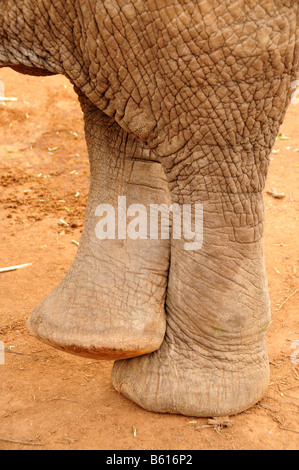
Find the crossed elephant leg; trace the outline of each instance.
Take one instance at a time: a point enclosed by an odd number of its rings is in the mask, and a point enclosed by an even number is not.
[[[142,204],[147,210],[150,204],[168,202],[168,188],[161,164],[151,160],[151,153],[122,130],[112,120],[83,100],[82,103],[85,116],[86,138],[90,157],[91,179],[85,226],[77,256],[72,266],[59,286],[43,301],[37,306],[27,324],[29,331],[43,341],[57,348],[87,357],[103,359],[119,359],[145,354],[158,349],[163,340],[165,331],[165,312],[164,308],[169,264],[169,240],[132,240],[124,236],[127,227],[121,227],[121,239],[118,239],[118,225],[124,223],[117,218],[119,197],[126,197],[126,205]],[[97,212],[99,205],[107,205],[115,211],[115,218],[108,227],[102,227],[102,233],[110,230],[109,239],[98,239],[96,229],[101,216],[105,216],[105,211]],[[115,239],[111,236],[112,224],[116,225]]]

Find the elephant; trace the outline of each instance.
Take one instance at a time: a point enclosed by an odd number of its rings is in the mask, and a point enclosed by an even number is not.
[[[64,74],[74,86],[84,114],[85,134],[90,162],[90,185],[84,230],[74,263],[59,286],[36,307],[26,325],[30,332],[44,342],[63,351],[97,359],[113,360],[112,382],[115,390],[148,411],[199,417],[235,415],[251,407],[263,397],[268,387],[270,375],[266,339],[271,314],[264,255],[264,206],[263,193],[272,149],[292,96],[299,69],[299,0],[3,0],[0,4],[0,67],[10,67],[21,73],[39,76]],[[135,237],[96,237],[100,205],[116,208],[124,196],[128,207],[203,207],[203,237],[200,249],[186,250],[187,235],[166,237],[161,228],[158,238],[140,237],[135,227]],[[122,212],[117,215],[118,232],[122,232]]]

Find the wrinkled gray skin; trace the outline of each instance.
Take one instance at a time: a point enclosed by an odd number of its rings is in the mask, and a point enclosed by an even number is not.
[[[87,142],[91,164],[91,183],[85,228],[76,260],[62,283],[34,311],[28,323],[29,330],[43,341],[61,349],[89,357],[117,359],[113,371],[113,384],[118,391],[148,410],[203,416],[235,414],[251,406],[262,397],[268,385],[269,368],[264,336],[271,320],[263,251],[264,206],[262,193],[267,173],[270,153],[290,100],[292,82],[298,78],[299,47],[298,0],[0,0],[0,66],[11,66],[22,73],[43,74],[65,74],[74,85],[84,110]],[[184,251],[184,240],[98,240],[95,236],[95,209],[101,203],[117,204],[117,195],[127,195],[127,203],[204,204],[204,244],[200,251]]]

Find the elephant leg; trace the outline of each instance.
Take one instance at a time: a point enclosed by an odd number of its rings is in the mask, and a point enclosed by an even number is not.
[[[147,210],[150,204],[165,202],[168,205],[168,187],[161,163],[153,160],[151,151],[128,135],[110,118],[94,107],[85,99],[81,97],[81,102],[85,117],[85,128],[90,160],[91,180],[85,225],[76,259],[64,279],[56,289],[37,306],[27,324],[29,331],[43,341],[62,350],[87,357],[105,359],[115,359],[132,357],[156,350],[163,341],[166,325],[164,309],[170,252],[169,240],[148,240],[138,239],[138,226],[135,231],[137,235],[135,240],[127,237],[124,217],[118,217],[119,196],[122,196],[121,205],[142,204]],[[108,205],[115,215],[112,226],[108,223],[110,231],[107,239],[103,239],[108,228],[102,222],[102,232],[98,229],[101,219],[97,216],[107,216],[103,204]],[[115,237],[111,235],[115,226]]]
[[[114,363],[113,381],[115,389],[149,411],[178,413],[194,416],[206,416],[229,415],[240,412],[254,404],[263,396],[269,382],[269,366],[264,337],[270,321],[270,310],[266,277],[263,256],[263,196],[259,193],[244,195],[210,193],[210,198],[203,203],[204,223],[203,247],[197,251],[186,251],[185,240],[172,240],[171,263],[166,304],[167,328],[164,342],[159,350],[143,357]],[[179,198],[183,203],[192,201],[186,195]]]
[[[167,327],[164,342],[159,350],[143,357],[116,362],[113,369],[113,384],[118,391],[146,409],[158,412],[170,412],[196,416],[218,416],[238,413],[256,403],[263,395],[269,382],[269,363],[266,350],[265,336],[270,320],[270,309],[263,253],[263,234],[264,212],[262,191],[264,187],[270,153],[290,100],[292,82],[297,77],[298,57],[296,26],[298,22],[298,8],[289,8],[292,2],[287,3],[277,12],[268,7],[271,2],[245,2],[238,11],[233,8],[233,2],[215,2],[199,1],[199,21],[193,29],[181,26],[182,38],[171,22],[159,52],[161,70],[165,73],[163,120],[160,124],[156,150],[161,156],[168,179],[173,203],[184,204],[203,204],[203,244],[200,250],[187,251],[183,240],[172,240],[170,270],[166,303]],[[227,13],[218,15],[218,6]]]

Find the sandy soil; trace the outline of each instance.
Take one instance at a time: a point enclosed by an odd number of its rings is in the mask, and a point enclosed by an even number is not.
[[[6,96],[19,98],[0,106],[0,217],[1,221],[0,242],[0,267],[32,263],[30,267],[23,270],[0,274],[0,339],[6,346],[5,365],[0,365],[0,449],[175,449],[294,449],[299,447],[299,370],[296,361],[299,357],[298,300],[298,179],[299,133],[299,106],[291,105],[281,132],[291,139],[277,141],[265,193],[267,211],[266,240],[267,267],[272,305],[272,322],[268,337],[268,346],[272,372],[271,383],[266,395],[261,402],[248,411],[230,419],[229,427],[214,424],[205,419],[196,419],[173,415],[161,415],[145,411],[115,392],[110,381],[112,362],[93,362],[56,351],[40,343],[26,332],[25,322],[34,306],[54,288],[63,277],[73,260],[82,231],[88,187],[89,171],[83,128],[82,113],[70,83],[64,77],[36,78],[19,75],[7,69],[1,69],[0,75],[5,85]],[[286,195],[283,199],[276,199],[267,192],[273,189]]]

